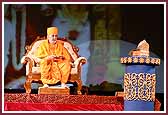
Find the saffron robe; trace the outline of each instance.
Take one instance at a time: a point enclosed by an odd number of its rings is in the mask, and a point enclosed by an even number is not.
[[[71,62],[71,57],[67,50],[64,48],[63,43],[62,43],[59,41],[56,42],[56,44],[51,44],[47,41],[49,40],[45,40],[45,41],[41,43],[39,47],[35,53],[35,56],[41,59],[40,64],[41,76],[41,80],[43,84],[55,84],[59,81],[61,81],[61,83],[66,83],[68,79],[71,69],[70,60]],[[51,56],[49,55],[62,56],[65,58],[57,61],[52,60],[48,61],[47,56]]]

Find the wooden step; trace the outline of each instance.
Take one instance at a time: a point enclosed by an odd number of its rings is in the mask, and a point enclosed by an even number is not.
[[[51,94],[64,95],[70,95],[70,89],[69,88],[55,87],[39,87],[38,90],[38,94]]]

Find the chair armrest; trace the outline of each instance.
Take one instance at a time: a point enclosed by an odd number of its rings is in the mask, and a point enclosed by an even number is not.
[[[35,63],[38,63],[42,60],[32,55],[25,55],[27,56],[23,56],[21,60],[21,61],[22,64],[26,64],[28,62],[32,62],[34,66]]]
[[[81,66],[82,65],[85,63],[87,62],[85,61],[87,61],[85,57],[80,57],[76,59],[74,63],[71,63],[72,67],[71,70],[71,74],[78,74],[80,78]]]
[[[28,56],[23,56],[21,60],[22,65],[23,64],[26,64],[26,75],[28,75],[32,73],[32,68],[35,64],[34,60],[30,57],[32,56],[26,55]]]
[[[80,66],[86,63],[87,61],[88,60],[84,57],[80,57],[76,59],[73,64],[74,64],[75,68],[79,68],[77,67]]]
[[[22,64],[26,64],[26,75],[28,75],[32,74],[32,69],[35,65],[36,64],[40,62],[42,60],[32,55],[25,55],[27,56],[23,56],[21,60],[21,61]]]
[[[23,64],[27,64],[25,63],[30,62],[34,63],[34,60],[29,56],[23,56],[21,60],[22,65]],[[33,65],[34,65],[34,64],[33,63]]]

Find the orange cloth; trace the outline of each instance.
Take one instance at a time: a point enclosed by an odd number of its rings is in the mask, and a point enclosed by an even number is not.
[[[48,43],[48,40],[45,40],[45,41],[41,43],[39,47],[35,53],[35,57],[36,56],[42,59],[40,63],[41,75],[41,79],[44,85],[45,84],[54,84],[58,82],[59,81],[61,81],[61,83],[66,83],[68,79],[70,73],[71,67],[70,62],[71,58],[70,55],[66,49],[64,48],[63,43],[62,43],[59,41],[57,41],[57,43],[53,45]],[[63,56],[66,58],[62,60],[59,60],[58,62],[50,61],[47,60],[47,56],[51,56],[49,55]]]

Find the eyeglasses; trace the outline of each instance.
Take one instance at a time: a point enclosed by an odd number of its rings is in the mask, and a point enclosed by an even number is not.
[[[53,35],[49,35],[48,37],[57,38],[59,36],[55,34],[51,34]]]

